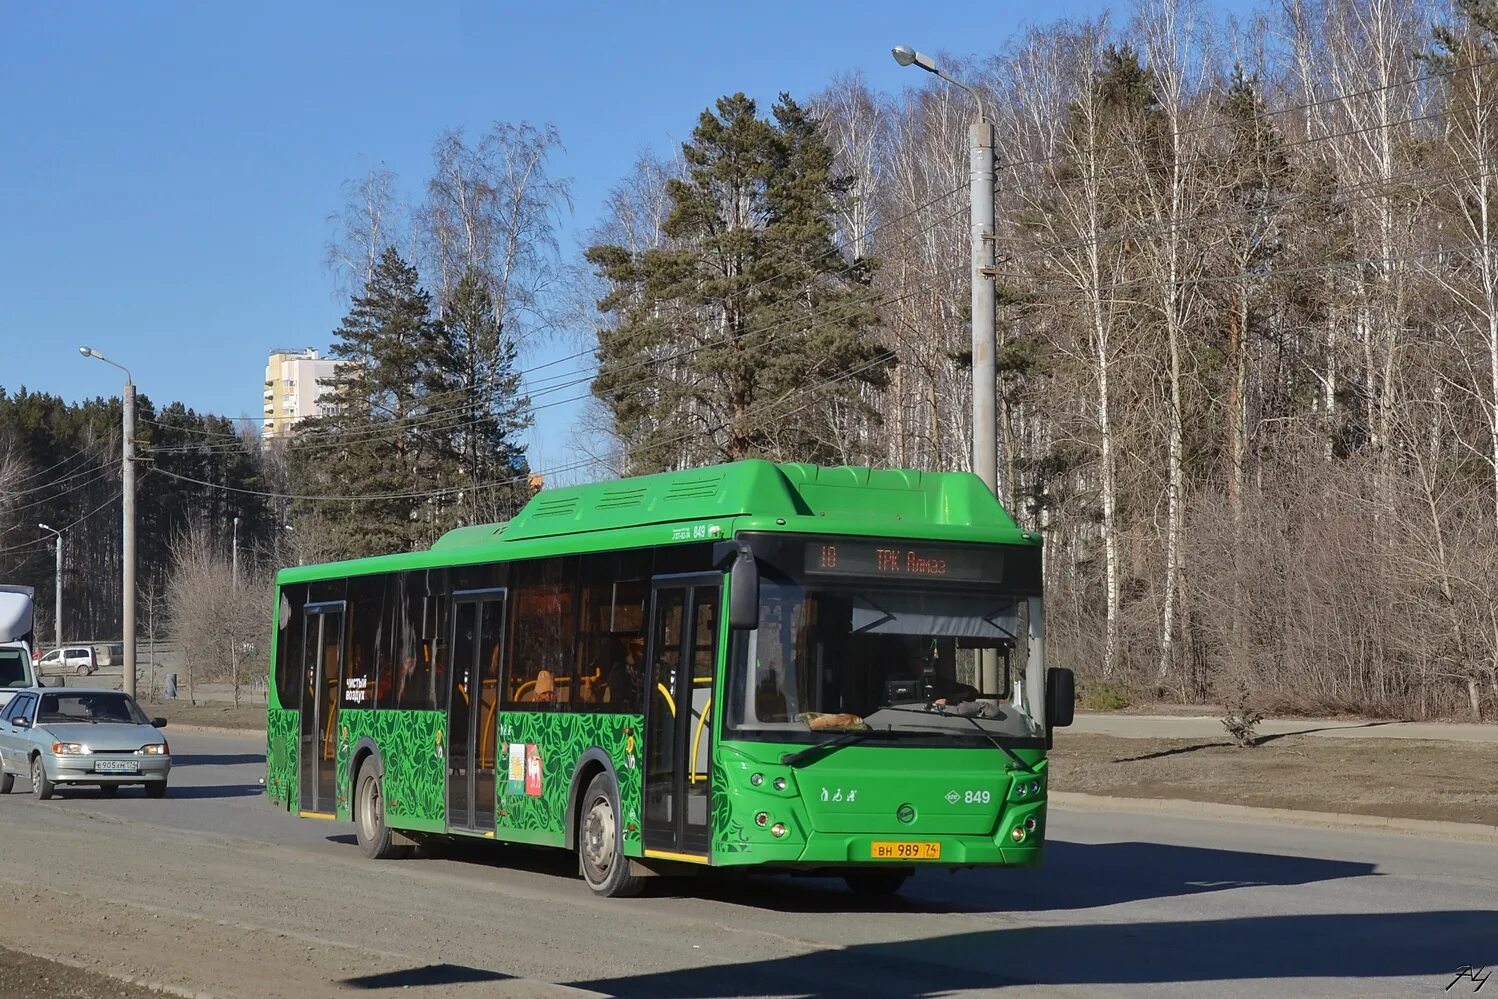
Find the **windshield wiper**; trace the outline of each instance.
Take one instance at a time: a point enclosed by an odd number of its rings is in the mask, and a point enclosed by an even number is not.
[[[886,706],[882,710],[923,715],[935,714],[939,717],[955,717],[967,720],[996,748],[1008,756],[1016,767],[1028,773],[1035,773],[1034,768],[1026,762],[981,725],[976,717],[947,711],[934,711],[930,708],[915,709]],[[926,730],[933,733],[940,733],[946,731],[937,727]]]
[[[827,742],[815,743],[797,751],[782,755],[779,762],[783,765],[794,766],[804,759],[819,754],[827,754],[845,746],[876,737],[889,738],[898,738],[902,733],[896,730],[867,728],[848,732]]]

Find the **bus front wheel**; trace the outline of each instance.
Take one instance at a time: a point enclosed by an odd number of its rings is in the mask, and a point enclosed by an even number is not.
[[[888,899],[897,894],[910,875],[911,871],[897,870],[858,870],[850,871],[844,875],[845,883],[854,894],[867,899]]]
[[[642,886],[643,878],[630,874],[630,862],[622,853],[622,828],[617,790],[613,780],[607,773],[599,773],[591,781],[584,796],[578,831],[578,848],[581,872],[589,888],[596,894],[607,897],[630,897],[638,894]]]
[[[391,859],[401,857],[408,853],[408,848],[394,844],[392,832],[385,822],[381,776],[373,762],[367,762],[360,768],[356,782],[355,809],[356,838],[363,854],[372,859]]]

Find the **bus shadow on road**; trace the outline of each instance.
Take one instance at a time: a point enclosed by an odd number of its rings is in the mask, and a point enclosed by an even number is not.
[[[444,963],[343,979],[337,984],[346,988],[361,990],[400,989],[454,985],[511,980],[514,976],[483,969]]]
[[[1019,927],[850,947],[756,961],[715,963],[667,972],[563,983],[619,997],[726,999],[745,995],[786,994],[808,997],[858,995],[934,997],[961,990],[995,990],[1010,986],[1117,986],[1239,981],[1281,982],[1288,993],[1294,986],[1282,980],[1307,978],[1355,980],[1377,988],[1377,978],[1420,978],[1437,991],[1450,984],[1463,964],[1476,966],[1493,957],[1492,942],[1498,935],[1498,910],[1262,916],[1198,921],[1116,922],[1082,925]]]
[[[264,788],[256,784],[210,785],[195,785],[173,784],[167,792],[168,799],[217,799],[255,796],[264,794]]]
[[[761,875],[732,878],[706,878],[691,882],[697,891],[679,883],[674,886],[678,894],[699,894],[725,902],[788,912],[859,912],[891,910],[930,913],[967,913],[1072,910],[1261,886],[1289,886],[1377,875],[1373,864],[1136,842],[1092,844],[1050,841],[1042,868],[918,872],[901,895],[887,902],[870,902],[852,894],[836,879]]]
[[[172,758],[173,766],[218,766],[253,765],[264,768],[265,758],[263,753],[246,753],[244,754],[174,754]]]

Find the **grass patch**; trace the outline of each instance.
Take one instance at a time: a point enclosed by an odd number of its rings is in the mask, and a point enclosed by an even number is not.
[[[1204,802],[1423,819],[1498,824],[1498,787],[1490,778],[1498,769],[1498,745],[1389,739],[1322,738],[1302,735],[1266,736],[1254,750],[1237,749],[1226,736],[1220,739],[1134,739],[1060,731],[1052,754],[1050,785],[1056,790],[1128,797],[1185,799]]]
[[[1130,707],[1133,701],[1131,692],[1124,688],[1111,684],[1100,684],[1083,688],[1079,695],[1079,706],[1085,711],[1115,711]]]
[[[165,717],[172,726],[200,726],[263,732],[266,724],[266,707],[262,704],[250,704],[246,701],[236,708],[232,703],[202,702],[194,705],[184,699],[141,703],[141,707],[148,715]]]

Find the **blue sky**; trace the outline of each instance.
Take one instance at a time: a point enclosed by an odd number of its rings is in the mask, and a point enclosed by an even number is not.
[[[427,175],[431,142],[441,129],[460,125],[475,135],[496,120],[553,122],[568,147],[552,168],[572,180],[575,208],[562,235],[563,252],[575,255],[609,188],[647,147],[662,150],[687,135],[700,111],[720,95],[741,89],[767,103],[782,89],[803,97],[845,72],[859,70],[877,88],[893,90],[914,81],[889,58],[889,45],[905,40],[927,51],[986,52],[997,49],[1024,19],[1086,15],[1106,6],[1082,0],[1045,4],[897,2],[688,3],[161,4],[9,4],[0,10],[0,93],[6,94],[5,137],[0,149],[0,386],[50,391],[70,399],[118,393],[118,372],[76,353],[83,342],[130,366],[139,387],[160,403],[172,399],[228,416],[258,415],[266,352],[273,346],[325,346],[345,308],[323,263],[329,213],[341,204],[340,183],[384,161],[413,191]],[[530,441],[533,468],[570,461],[575,406],[544,411]],[[528,366],[577,349],[560,343],[524,359]]]

